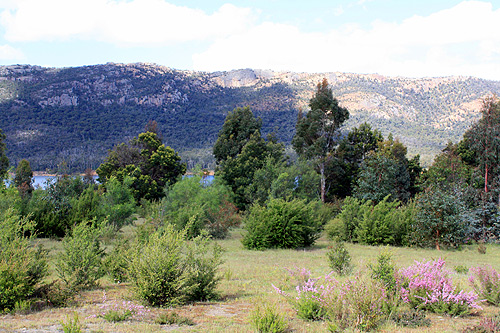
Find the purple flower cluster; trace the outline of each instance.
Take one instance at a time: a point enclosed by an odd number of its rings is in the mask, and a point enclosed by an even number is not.
[[[442,258],[434,261],[422,262],[415,261],[414,265],[399,270],[398,283],[402,300],[412,306],[432,310],[433,306],[441,305],[454,306],[458,305],[470,309],[483,309],[479,306],[478,295],[473,292],[456,291],[456,287],[453,286],[450,271],[444,268],[445,262]]]
[[[94,318],[99,317],[104,318],[112,312],[117,313],[128,319],[134,319],[139,320],[148,313],[150,312],[150,310],[141,305],[136,304],[130,301],[124,301],[120,304],[118,303],[108,302],[106,292],[104,292],[103,297],[103,302],[100,306],[100,310],[98,314],[94,314],[86,318]]]
[[[470,272],[469,281],[474,290],[482,297],[483,297],[490,303],[496,305],[500,305],[500,273],[499,273],[489,265],[487,266],[470,268]]]

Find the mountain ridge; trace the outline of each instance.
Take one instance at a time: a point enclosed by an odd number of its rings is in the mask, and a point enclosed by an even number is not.
[[[0,127],[7,136],[8,155],[13,166],[22,158],[27,158],[32,164],[33,169],[41,170],[53,168],[64,159],[73,170],[82,170],[87,167],[97,168],[113,145],[127,140],[141,132],[148,120],[156,120],[159,124],[166,144],[181,152],[181,156],[191,165],[200,161],[204,166],[214,166],[209,152],[227,113],[237,107],[248,106],[263,119],[263,134],[275,130],[279,139],[288,144],[293,136],[296,117],[299,109],[305,110],[318,82],[326,78],[340,104],[348,108],[351,116],[346,126],[350,128],[366,121],[386,135],[390,132],[408,146],[410,154],[420,153],[428,165],[433,157],[449,140],[458,141],[468,126],[480,116],[481,100],[486,96],[500,93],[500,82],[465,76],[422,78],[389,77],[377,74],[362,74],[335,72],[325,73],[304,73],[251,69],[244,69],[222,72],[205,72],[181,70],[149,63],[119,64],[108,64],[62,68],[50,68],[27,65],[0,66]]]

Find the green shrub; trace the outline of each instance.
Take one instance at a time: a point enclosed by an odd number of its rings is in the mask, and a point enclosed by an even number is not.
[[[399,201],[390,202],[390,196],[386,196],[382,201],[375,205],[370,200],[363,202],[355,198],[347,197],[344,201],[341,212],[332,220],[325,227],[328,236],[331,240],[337,238],[344,241],[356,241],[364,244],[377,245],[403,245],[407,244],[408,225],[412,224],[415,212],[415,204],[412,202],[405,206],[401,206]]]
[[[219,296],[216,289],[221,278],[218,274],[218,268],[223,263],[222,258],[223,249],[216,243],[211,241],[208,237],[201,235],[186,243],[186,249],[185,264],[186,274],[188,278],[187,283],[190,287],[187,292],[187,301],[203,301],[215,299]]]
[[[124,178],[123,182],[121,182],[114,177],[111,177],[105,184],[106,191],[103,196],[103,209],[104,213],[107,217],[108,223],[116,230],[118,230],[125,225],[132,223],[132,215],[135,211],[135,200],[131,189],[132,179],[128,177]]]
[[[70,234],[65,237],[62,242],[63,250],[58,256],[56,262],[56,270],[59,277],[70,289],[75,291],[92,288],[96,286],[99,280],[105,273],[102,260],[105,251],[101,248],[99,240],[102,230],[102,225],[94,225],[83,222],[74,226]]]
[[[82,324],[80,322],[78,314],[74,311],[73,318],[70,318],[68,314],[65,322],[61,322],[62,327],[64,333],[78,333],[82,332],[82,328],[83,328]]]
[[[128,282],[128,272],[131,259],[132,249],[130,242],[126,239],[120,239],[115,242],[113,249],[104,259],[103,262],[107,274],[114,280],[114,282]]]
[[[176,231],[172,225],[166,225],[162,231],[158,231],[152,234],[136,251],[130,265],[130,277],[138,297],[153,306],[170,306],[184,303],[187,297],[188,279],[185,273],[185,268],[182,259],[182,252],[185,241],[186,234],[186,230]]]
[[[39,247],[35,248],[31,246],[30,242],[33,235],[33,231],[34,223],[26,218],[22,218],[15,214],[14,210],[11,208],[0,214],[0,312],[14,309],[16,305],[27,300],[34,292],[37,286],[47,274],[47,265],[46,252]]]
[[[329,247],[327,254],[329,265],[337,274],[342,275],[340,276],[349,274],[352,270],[351,261],[351,257],[343,242],[339,241],[336,241],[333,246]]]
[[[370,210],[372,206],[370,201],[363,202],[353,197],[346,197],[343,203],[342,209],[335,219],[331,220],[325,227],[327,234],[330,239],[338,239],[342,241],[348,241],[350,242],[356,240],[356,230],[363,219],[366,211]]]
[[[245,228],[248,232],[244,237],[242,242],[245,247],[251,249],[282,248],[300,248],[312,245],[319,236],[321,231],[321,224],[314,210],[315,202],[307,203],[303,200],[295,199],[291,201],[286,201],[282,199],[268,199],[266,206],[256,205],[252,206],[245,220]]]
[[[275,304],[267,304],[262,306],[257,306],[251,314],[250,318],[252,325],[257,332],[266,333],[278,333],[285,332],[288,328],[288,324],[286,320],[284,315],[278,312]]]
[[[368,265],[372,272],[371,275],[372,278],[380,281],[388,292],[395,292],[396,286],[396,268],[392,260],[392,254],[387,250],[381,252],[377,257],[377,263],[374,265]]]
[[[188,301],[196,301],[212,299],[218,296],[216,289],[221,278],[218,274],[218,269],[222,262],[222,248],[205,235],[201,235],[189,241],[186,238],[188,228],[181,230],[175,230],[174,226],[168,224],[154,232],[148,237],[137,243],[129,268],[129,277],[135,288],[136,293],[139,298],[154,306],[170,306],[182,304]]]
[[[395,244],[395,221],[393,221],[391,213],[397,209],[400,203],[398,201],[388,202],[390,196],[387,196],[371,209],[366,211],[356,230],[357,241],[363,244],[374,245],[382,245]]]
[[[207,230],[210,235],[215,238],[225,238],[230,228],[240,223],[236,207],[232,202],[233,195],[230,189],[226,186],[216,181],[208,185],[202,182],[202,178],[198,176],[191,177],[187,177],[178,182],[168,189],[167,195],[162,202],[162,218],[164,222],[173,224],[179,231],[189,225],[187,233],[188,237],[195,237],[201,234],[202,230]]]

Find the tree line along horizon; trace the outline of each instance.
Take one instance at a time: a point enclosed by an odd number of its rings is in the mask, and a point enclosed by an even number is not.
[[[131,221],[133,213],[144,207],[158,206],[164,223],[170,223],[180,230],[187,228],[190,236],[195,237],[204,230],[216,238],[224,238],[231,227],[242,222],[246,231],[243,243],[250,248],[285,247],[302,247],[312,245],[324,229],[332,239],[371,244],[384,244],[412,246],[456,247],[472,241],[497,242],[500,235],[499,209],[500,201],[500,102],[493,97],[483,100],[482,118],[473,124],[458,143],[449,142],[427,170],[420,165],[419,154],[408,160],[406,146],[390,135],[385,139],[380,131],[366,123],[345,132],[341,127],[349,117],[349,111],[338,103],[326,79],[323,79],[309,103],[310,111],[298,114],[292,146],[299,158],[293,162],[273,132],[264,139],[261,134],[262,120],[255,117],[249,107],[237,108],[228,114],[212,150],[216,161],[215,181],[210,184],[200,182],[199,176],[181,179],[187,170],[178,153],[163,143],[157,123],[151,120],[143,132],[128,142],[116,145],[97,169],[100,184],[96,184],[88,169],[83,178],[68,176],[63,168],[45,190],[34,189],[31,183],[33,173],[27,160],[21,160],[14,171],[13,186],[1,189],[5,207],[14,207],[17,215],[31,219],[39,236],[64,236],[79,222],[97,223],[105,220],[117,230]],[[5,135],[0,132],[0,179],[8,178],[9,162],[6,156]],[[280,229],[292,228],[295,242],[275,233]]]

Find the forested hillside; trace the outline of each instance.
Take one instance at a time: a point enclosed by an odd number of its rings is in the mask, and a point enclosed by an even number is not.
[[[59,69],[22,65],[0,67],[0,127],[6,135],[8,156],[13,166],[26,157],[35,171],[53,168],[64,159],[72,170],[81,171],[88,167],[97,168],[113,145],[126,141],[141,132],[149,120],[157,120],[166,144],[178,150],[189,166],[200,161],[209,168],[212,161],[211,150],[227,113],[236,107],[249,105],[254,113],[263,119],[263,134],[275,130],[279,140],[289,144],[293,136],[298,109],[306,110],[316,84],[323,78],[327,78],[341,104],[349,109],[351,116],[346,126],[351,127],[367,120],[385,135],[391,132],[408,146],[410,154],[421,153],[423,161],[429,163],[434,155],[450,140],[458,141],[472,121],[479,119],[480,99],[489,94],[500,94],[500,82],[461,77],[425,79],[391,78],[374,75],[335,73],[312,74],[246,70],[210,73],[175,70],[157,65],[141,64],[111,64]]]

